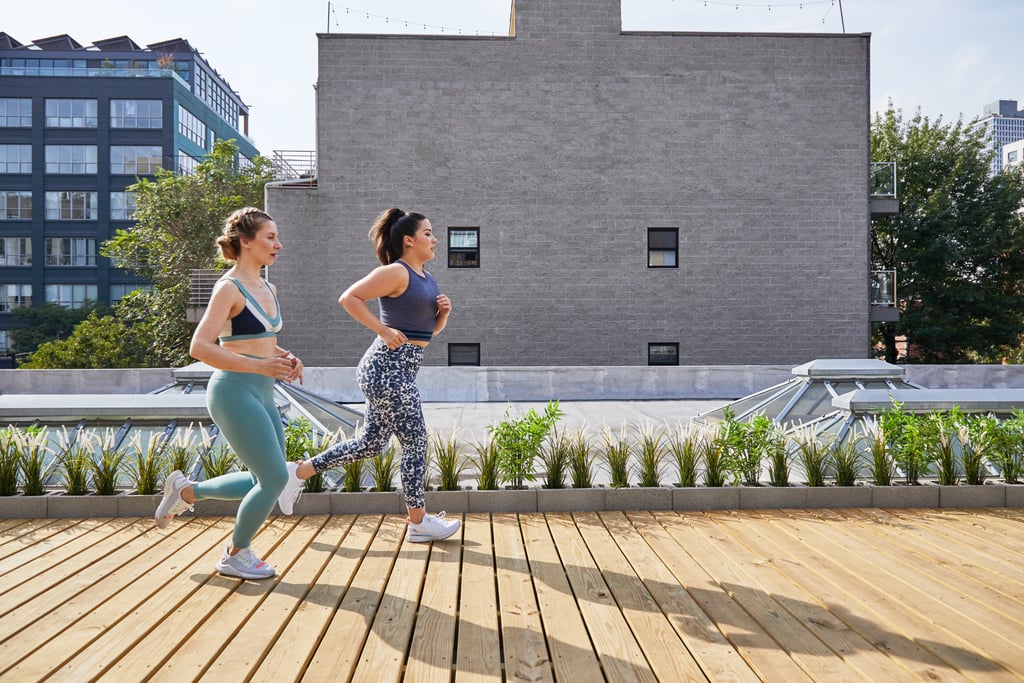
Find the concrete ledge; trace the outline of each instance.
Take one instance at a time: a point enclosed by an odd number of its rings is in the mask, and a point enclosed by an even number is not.
[[[26,496],[20,495],[0,497],[0,518],[15,519],[36,519],[47,518],[47,496]]]
[[[54,518],[91,518],[118,517],[118,498],[123,497],[118,495],[107,496],[95,495],[76,496],[56,495],[46,496],[47,517]]]
[[[606,490],[601,488],[575,489],[571,488],[563,489],[542,489],[537,490],[537,508],[539,512],[589,512],[606,510],[605,503]]]
[[[628,488],[608,488],[605,492],[605,510],[627,511],[650,510],[672,510],[673,491],[668,488],[648,488],[630,487]]]
[[[427,491],[425,496],[427,512],[434,513],[441,511],[445,511],[450,514],[469,512],[469,491],[462,490],[460,491]]]
[[[806,506],[808,488],[803,486],[776,487],[764,486],[760,487],[742,486],[739,490],[739,509],[763,509],[802,508]]]
[[[1007,507],[1024,507],[1024,484],[1010,484],[1012,485],[1002,484],[1005,488],[1005,498]]]
[[[1007,487],[995,485],[959,485],[957,486],[939,486],[939,507],[944,508],[1000,507],[1006,507],[1006,491]]]
[[[297,515],[324,515],[331,514],[331,494],[327,492],[323,492],[313,493],[303,492],[295,504],[293,512]],[[274,514],[281,514],[279,507],[275,506]]]
[[[898,485],[885,487],[872,487],[872,507],[881,508],[911,508],[920,507],[939,508],[939,487],[930,485],[911,486],[907,485]]]
[[[534,489],[525,489],[527,490],[469,491],[469,512],[538,512],[538,490]]]
[[[872,488],[865,486],[827,486],[823,487],[807,487],[806,508],[848,508],[871,507],[872,501]]]
[[[390,492],[362,491],[357,493],[347,492],[334,492],[330,494],[332,514],[405,514],[406,510],[401,492]]]
[[[706,510],[739,509],[739,487],[688,487],[686,488],[677,488],[672,490],[672,510]]]

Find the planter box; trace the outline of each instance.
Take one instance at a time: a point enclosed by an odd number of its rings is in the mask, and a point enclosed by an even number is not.
[[[368,491],[358,492],[334,492],[330,493],[331,507],[330,514],[403,514],[407,512],[402,493],[398,491],[390,492]]]
[[[609,488],[605,489],[604,509],[620,511],[653,510],[672,510],[673,496],[673,490],[668,488],[641,487],[630,487],[628,488]]]
[[[87,518],[118,517],[118,499],[122,495],[96,495],[70,496],[57,494],[46,496],[46,516],[52,518]]]
[[[525,490],[469,491],[469,512],[538,512],[538,491],[534,488]]]
[[[903,508],[926,507],[939,508],[939,487],[928,485],[894,485],[896,486],[880,487],[872,486],[872,507],[881,508]]]
[[[314,493],[303,492],[295,504],[293,514],[298,515],[327,515],[331,514],[331,493],[326,491]],[[275,505],[274,514],[281,514],[279,507]]]
[[[156,509],[162,498],[162,494],[154,494],[140,495],[135,494],[127,495],[117,496],[117,517],[147,517],[151,518],[155,515]]]
[[[808,487],[806,491],[806,508],[845,508],[872,507],[872,488],[865,486],[826,486],[824,487]]]
[[[47,495],[35,496],[25,496],[21,493],[13,496],[0,496],[0,518],[27,519],[36,519],[47,518]]]
[[[545,489],[537,490],[537,508],[539,512],[568,512],[585,511],[589,512],[605,510],[606,490],[601,488],[587,488]]]
[[[231,500],[203,499],[194,504],[195,512],[193,513],[186,511],[180,516],[188,516],[192,515],[200,517],[205,517],[222,516],[233,517],[236,515],[240,500]]]
[[[739,487],[693,487],[677,488],[672,490],[672,510],[706,510],[739,509]]]
[[[469,512],[469,496],[470,492],[466,490],[458,491],[427,491],[425,496],[427,512],[436,512],[444,510],[449,513],[464,513]]]
[[[990,485],[960,485],[958,486],[939,486],[939,507],[944,508],[1004,507],[1006,503],[1006,491],[1007,487]]]
[[[806,507],[808,487],[802,486],[775,487],[770,486],[740,486],[739,491],[739,509],[765,509],[798,508]]]
[[[1005,488],[1005,503],[1007,507],[1024,507],[1024,485],[1020,484],[999,484]]]

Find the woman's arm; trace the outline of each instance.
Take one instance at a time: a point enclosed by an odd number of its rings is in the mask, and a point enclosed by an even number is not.
[[[349,287],[339,298],[339,303],[352,318],[378,335],[392,349],[396,349],[407,341],[405,334],[384,325],[376,315],[367,306],[368,301],[385,296],[396,296],[402,293],[408,285],[408,273],[400,263],[379,267]]]
[[[437,297],[437,306],[438,310],[433,335],[436,336],[441,333],[446,326],[448,318],[451,312],[452,308],[450,300],[447,295],[441,294]]]

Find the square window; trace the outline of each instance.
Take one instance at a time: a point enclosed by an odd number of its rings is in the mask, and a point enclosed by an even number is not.
[[[678,268],[678,228],[648,228],[648,268]]]
[[[480,343],[450,343],[448,346],[448,366],[480,366]]]
[[[679,344],[670,342],[648,343],[648,366],[654,366],[679,365]]]
[[[479,268],[480,264],[479,239],[479,228],[448,228],[448,268]]]

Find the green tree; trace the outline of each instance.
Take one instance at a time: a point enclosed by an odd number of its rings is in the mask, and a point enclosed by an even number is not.
[[[134,324],[116,315],[102,316],[95,310],[83,321],[76,326],[72,334],[66,339],[42,343],[21,367],[30,369],[115,368],[151,367],[161,365],[153,350],[154,335],[152,327],[144,322]]]
[[[96,310],[102,314],[110,310],[93,302],[88,302],[79,309],[70,309],[56,303],[47,303],[14,309],[11,337],[15,352],[19,354],[31,354],[41,345],[50,341],[65,339],[71,335],[75,327]]]
[[[153,292],[147,295],[147,304],[155,318],[149,323],[154,335],[155,351],[163,365],[180,366],[189,362],[188,347],[192,329],[186,318],[191,270],[216,267],[215,241],[222,229],[224,219],[234,210],[249,205],[262,206],[264,185],[272,179],[271,161],[257,156],[250,167],[241,168],[238,163],[238,146],[233,140],[218,140],[213,150],[191,175],[177,176],[166,170],[159,171],[155,180],[141,179],[129,188],[136,198],[135,225],[127,230],[121,230],[102,247],[102,254],[118,260],[120,266],[149,279],[153,284]]]
[[[1024,329],[1024,225],[1018,212],[1024,200],[1024,176],[1019,168],[990,178],[983,131],[961,120],[945,125],[940,117],[934,122],[918,113],[907,123],[890,102],[887,112],[877,115],[872,123],[871,156],[875,161],[896,161],[899,214],[874,222],[872,258],[875,268],[896,268],[901,312],[899,322],[878,324],[873,333],[888,362],[993,362],[1018,345]],[[909,351],[905,358],[898,357],[898,337],[906,337]]]

